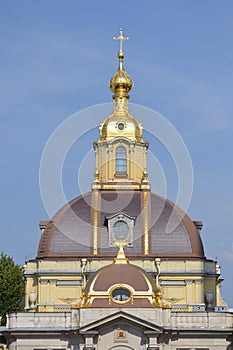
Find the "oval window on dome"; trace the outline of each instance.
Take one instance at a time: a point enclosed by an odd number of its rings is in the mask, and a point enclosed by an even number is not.
[[[121,303],[123,303],[129,301],[131,297],[131,295],[130,291],[124,288],[117,288],[112,291],[111,295],[114,301]]]
[[[114,224],[113,229],[114,238],[117,240],[121,239],[126,240],[128,237],[129,232],[129,228],[128,224],[124,221],[123,220],[119,220]]]
[[[123,122],[119,122],[118,124],[118,128],[120,131],[124,130],[125,126]]]

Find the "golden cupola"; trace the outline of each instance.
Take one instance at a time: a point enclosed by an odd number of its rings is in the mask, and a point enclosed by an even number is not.
[[[128,92],[133,88],[133,82],[132,78],[128,75],[123,66],[124,53],[122,49],[122,42],[128,39],[128,37],[124,37],[122,29],[120,29],[120,34],[118,37],[114,37],[115,40],[119,40],[120,44],[120,50],[118,53],[119,63],[119,67],[117,71],[110,80],[109,84],[110,90],[114,93],[113,98],[114,104],[114,108],[113,112],[110,116],[106,118],[104,122],[100,124],[100,141],[109,141],[117,137],[124,137],[132,141],[141,142],[142,140],[142,127],[141,123],[136,120],[133,116],[129,114],[128,109],[128,103],[129,97]]]
[[[114,100],[118,98],[119,97],[125,97],[129,100],[128,92],[132,89],[133,85],[133,81],[132,79],[123,68],[123,63],[124,55],[123,51],[120,50],[118,54],[119,62],[119,67],[117,71],[111,79],[109,85],[111,91],[115,93],[113,97]]]
[[[149,185],[147,177],[146,157],[148,148],[148,142],[144,142],[142,136],[142,124],[134,117],[130,114],[128,109],[129,93],[133,86],[133,79],[128,75],[123,66],[124,54],[122,48],[123,41],[129,39],[123,36],[123,32],[120,28],[120,33],[118,37],[113,37],[120,42],[120,49],[118,53],[119,63],[119,67],[117,71],[110,80],[109,87],[113,93],[113,101],[114,105],[112,114],[105,119],[100,125],[100,140],[93,143],[96,159],[95,180],[92,189],[109,189],[140,190],[143,188],[149,189]]]

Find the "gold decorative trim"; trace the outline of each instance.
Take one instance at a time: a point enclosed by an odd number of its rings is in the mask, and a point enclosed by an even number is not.
[[[98,209],[99,205],[99,191],[97,190],[96,189],[93,193],[93,230],[93,254],[96,255],[98,254],[98,225],[99,213]]]
[[[140,190],[140,185],[133,185],[129,182],[128,184],[118,184],[116,181],[115,183],[110,185],[106,184],[102,184],[101,188],[104,189],[128,189],[126,190],[131,189]]]
[[[117,257],[114,259],[114,263],[117,264],[128,264],[129,261],[128,260],[125,256],[124,249],[124,247],[128,246],[128,242],[126,241],[121,237],[120,237],[118,241],[114,243],[114,246],[117,246],[119,249]]]
[[[60,298],[58,299],[66,303],[67,304],[71,304],[76,300],[79,298],[71,298],[67,297],[65,298]]]
[[[143,218],[144,220],[143,225],[144,243],[144,255],[149,255],[149,226],[148,209],[148,191],[144,191],[143,194]]]

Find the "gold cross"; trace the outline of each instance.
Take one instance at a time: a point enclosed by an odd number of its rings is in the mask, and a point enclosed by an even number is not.
[[[119,241],[114,242],[114,245],[118,247],[121,252],[123,251],[124,247],[128,246],[128,242],[124,240],[122,236],[120,236],[118,240]]]
[[[121,27],[120,29],[120,35],[117,37],[113,37],[114,40],[119,40],[120,44],[120,52],[123,52],[123,42],[124,40],[128,40],[130,38],[128,37],[124,37],[123,35],[123,31]]]

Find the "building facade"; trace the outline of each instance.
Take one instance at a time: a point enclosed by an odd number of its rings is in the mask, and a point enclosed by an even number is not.
[[[113,112],[99,125],[100,135],[99,140],[93,143],[96,158],[95,175],[91,191],[72,200],[57,212],[51,220],[40,222],[41,236],[36,259],[27,262],[24,268],[25,284],[25,312],[8,315],[7,327],[1,329],[6,348],[10,350],[66,350],[105,350],[154,350],[159,349],[186,350],[190,349],[207,350],[232,349],[233,314],[227,311],[227,306],[220,295],[220,267],[216,262],[205,257],[200,232],[203,225],[201,221],[193,221],[179,208],[167,199],[152,193],[148,179],[147,154],[149,143],[143,140],[143,126],[128,110],[129,93],[134,83],[123,67],[124,52],[121,45],[125,39],[121,30],[119,35],[120,49],[118,54],[119,68],[110,81],[110,88],[113,93]],[[172,229],[168,231],[168,222]]]

